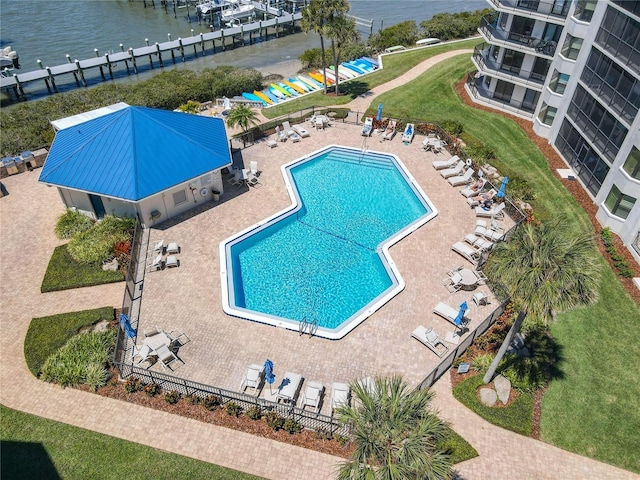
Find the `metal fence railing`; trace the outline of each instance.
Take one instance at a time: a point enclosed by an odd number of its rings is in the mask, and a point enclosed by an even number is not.
[[[458,346],[437,365],[421,382],[418,387],[420,389],[429,388],[446,372],[451,368],[458,357],[462,356],[468,347],[471,346],[475,339],[484,334],[504,311],[509,299],[501,304],[473,330],[465,337],[461,341]]]

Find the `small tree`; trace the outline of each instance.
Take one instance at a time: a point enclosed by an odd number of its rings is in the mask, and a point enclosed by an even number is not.
[[[347,18],[344,14],[340,13],[332,18],[327,24],[325,28],[326,33],[331,39],[332,52],[336,78],[335,87],[335,91],[336,97],[339,93],[339,84],[338,69],[341,62],[341,57],[343,46],[347,43],[357,40],[358,36],[356,28],[355,20]]]
[[[238,124],[242,129],[245,133],[248,129],[249,125],[253,125],[257,124],[257,116],[253,110],[249,107],[245,105],[237,105],[230,110],[227,119],[227,125],[230,127],[234,127]]]
[[[183,104],[179,106],[179,110],[182,112],[192,114],[197,114],[200,110],[201,103],[191,100],[190,100],[185,104]]]

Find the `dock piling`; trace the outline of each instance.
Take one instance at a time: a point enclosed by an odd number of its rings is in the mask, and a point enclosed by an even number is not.
[[[84,75],[83,69],[81,68],[80,63],[78,59],[75,59],[75,63],[76,67],[77,70],[80,75],[81,80],[84,87],[87,87],[87,83],[85,78]]]

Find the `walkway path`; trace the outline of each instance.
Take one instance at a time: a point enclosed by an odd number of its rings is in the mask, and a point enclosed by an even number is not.
[[[34,317],[122,303],[123,283],[52,293],[40,294],[39,287],[54,247],[62,243],[53,236],[54,221],[63,211],[57,190],[37,183],[39,171],[9,177],[3,181],[10,194],[0,200],[0,228],[3,246],[0,250],[0,312],[0,403],[21,411],[272,479],[303,478],[309,480],[333,478],[339,458],[131,404],[124,408],[121,402],[72,389],[64,389],[36,380],[29,372],[24,360],[23,343],[30,320]],[[480,453],[479,457],[457,465],[461,477],[469,479],[577,479],[592,478],[617,480],[640,478],[634,474],[501,429],[489,424],[465,408],[452,397],[448,376],[446,375],[435,385],[437,406],[456,431],[468,440]],[[461,52],[452,52],[426,61],[392,82],[376,88],[370,98],[354,100],[352,108],[364,110],[375,96],[414,78],[438,61]],[[162,425],[164,431],[177,433],[171,436],[155,434],[149,425]]]

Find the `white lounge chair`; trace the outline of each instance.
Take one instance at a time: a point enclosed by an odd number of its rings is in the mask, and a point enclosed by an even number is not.
[[[489,250],[494,246],[493,242],[475,235],[476,234],[467,234],[464,238],[465,242],[479,250]]]
[[[151,262],[148,267],[148,271],[154,271],[161,270],[163,265],[162,257],[162,253],[158,253]]]
[[[467,198],[467,202],[470,207],[475,207],[487,200],[491,200],[497,193],[495,189],[490,189],[489,191],[476,194],[475,196],[471,196]]]
[[[453,155],[450,159],[446,160],[437,160],[432,163],[433,167],[437,170],[447,169],[449,168],[453,168],[460,160],[458,155]]]
[[[159,240],[153,244],[152,251],[155,252],[162,252],[164,247],[164,241],[165,240],[161,239]]]
[[[180,263],[176,256],[174,255],[170,255],[166,257],[165,266],[168,268],[179,267]]]
[[[459,310],[452,307],[444,303],[440,302],[434,308],[434,313],[442,317],[454,325],[458,327],[465,327],[469,323],[469,319],[465,316],[462,320],[460,324],[456,324],[454,320],[458,317]]]
[[[309,131],[304,128],[303,126],[299,125],[295,125],[291,127],[300,137],[305,138],[310,136],[310,135]]]
[[[447,178],[456,176],[460,175],[465,167],[465,163],[463,161],[459,161],[453,168],[450,168],[443,170],[440,171],[440,175],[444,178]]]
[[[487,305],[488,303],[488,297],[485,293],[481,292],[476,292],[473,296],[472,298],[475,303],[479,306]]]
[[[443,284],[447,289],[450,293],[454,293],[461,289],[462,285],[461,284],[462,276],[456,271],[454,271],[444,279]]]
[[[504,217],[503,211],[506,206],[507,205],[503,202],[495,205],[489,210],[485,210],[483,207],[479,206],[475,208],[475,212],[477,216],[483,217],[500,218]]]
[[[454,187],[466,184],[470,181],[472,177],[475,172],[471,167],[465,171],[463,175],[447,178],[447,181]]]
[[[364,136],[371,136],[373,129],[373,118],[371,117],[366,117],[365,120],[364,124],[361,131],[361,135]]]
[[[279,126],[276,126],[275,129],[277,139],[281,142],[285,142],[287,139],[288,138],[286,132],[280,130]]]
[[[276,394],[276,401],[283,401],[294,405],[302,382],[302,376],[298,374],[286,372]]]
[[[462,256],[475,265],[479,258],[480,252],[472,247],[463,242],[456,242],[451,247],[454,251]]]
[[[409,122],[406,126],[402,136],[402,142],[406,144],[410,144],[412,141],[415,134],[415,125]]]
[[[479,195],[482,191],[486,183],[486,179],[481,179],[477,181],[460,190],[460,192],[463,196],[467,198]]]
[[[258,396],[260,392],[260,387],[262,383],[263,377],[263,366],[256,364],[251,364],[248,368],[242,380],[240,387],[240,391],[244,392],[245,389],[249,388],[253,389],[255,395]]]
[[[251,161],[250,164],[250,172],[255,175],[257,176],[260,172],[258,169],[258,162],[256,161]]]
[[[396,129],[397,123],[395,120],[389,120],[389,122],[383,134],[382,135],[382,139],[385,140],[392,140],[396,133]]]
[[[175,242],[170,242],[167,246],[166,248],[166,252],[164,253],[171,254],[176,254],[180,253],[180,249],[179,245]]]
[[[312,382],[308,382],[304,393],[302,399],[302,406],[303,410],[306,406],[310,406],[315,409],[316,413],[319,413],[320,409],[321,401],[324,391],[324,387],[321,383],[317,382]]]
[[[440,337],[434,332],[432,328],[426,328],[423,326],[418,326],[412,333],[412,337],[419,341],[433,351],[437,356],[441,357],[448,351],[448,347]]]
[[[283,132],[284,131],[288,137],[291,137],[298,134],[291,128],[289,121],[286,121],[282,123]]]
[[[336,409],[344,406],[348,406],[350,402],[350,389],[349,385],[342,383],[335,382],[331,384],[332,393],[331,394],[331,407],[332,411]]]

